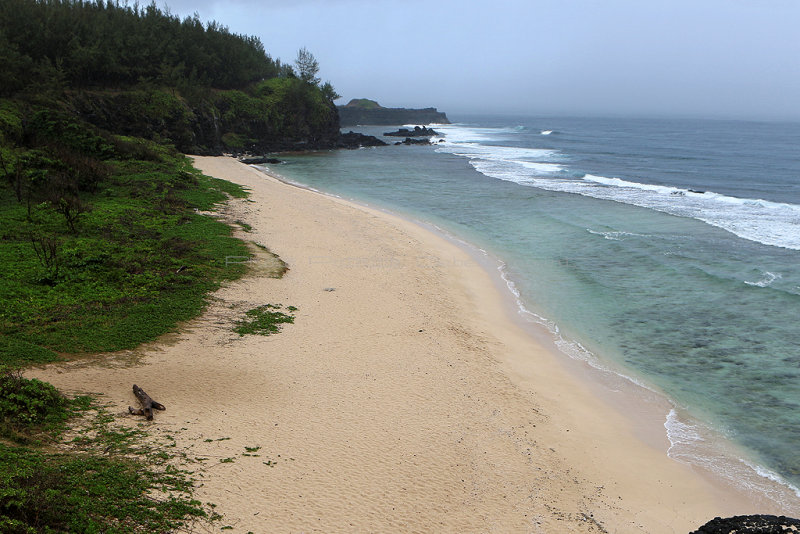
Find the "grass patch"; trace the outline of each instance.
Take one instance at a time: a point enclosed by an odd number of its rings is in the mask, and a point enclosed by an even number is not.
[[[185,524],[187,517],[198,518],[209,516],[199,502],[187,496],[188,483],[184,472],[165,470],[161,472],[144,469],[141,461],[96,455],[50,454],[25,448],[8,447],[0,444],[0,511],[0,531],[12,533],[81,533],[112,532],[123,533],[171,531]],[[163,494],[162,499],[151,496],[153,491]]]
[[[26,379],[10,369],[62,359],[70,355],[128,349],[156,338],[203,311],[208,293],[225,281],[239,278],[250,266],[227,259],[250,256],[249,245],[233,237],[232,228],[207,214],[231,197],[244,198],[248,193],[236,184],[203,175],[170,146],[98,130],[61,109],[42,108],[36,102],[12,104],[0,100],[0,286],[0,474],[0,533],[131,533],[188,530],[188,522],[213,520],[220,517],[192,498],[193,478],[183,467],[195,461],[179,451],[172,435],[154,442],[140,428],[119,427],[113,417],[86,398],[68,399],[47,383]],[[76,429],[69,419],[81,414],[83,425]]]
[[[109,174],[93,191],[81,193],[83,203],[92,209],[82,212],[71,230],[61,214],[45,203],[29,205],[18,201],[9,182],[0,182],[0,269],[5,274],[0,281],[0,301],[5,303],[0,315],[0,364],[21,365],[54,361],[70,353],[103,352],[132,348],[175,329],[176,325],[199,314],[205,306],[205,296],[223,281],[238,278],[246,271],[247,265],[226,262],[226,257],[249,255],[248,245],[232,236],[232,229],[221,221],[196,212],[210,210],[231,196],[242,197],[247,193],[236,184],[204,176],[191,167],[189,160],[160,146],[139,140],[136,145],[138,150],[148,149],[149,160],[132,160],[119,156],[103,161]],[[121,138],[120,145],[128,147],[132,142]]]
[[[251,232],[252,230],[252,226],[240,220],[236,220],[235,223],[236,224],[242,228],[245,232]]]
[[[294,316],[281,312],[282,305],[267,304],[248,310],[245,314],[245,318],[237,322],[234,331],[241,336],[248,334],[254,334],[267,336],[279,332],[282,324],[294,322]],[[293,306],[289,306],[285,309],[291,313],[298,309]]]
[[[109,532],[120,533],[165,532],[186,527],[190,521],[214,521],[220,517],[192,497],[194,482],[191,473],[180,467],[192,461],[174,448],[174,437],[166,436],[156,443],[149,440],[141,429],[116,426],[113,417],[86,397],[66,399],[47,383],[20,377],[18,373],[6,371],[0,380],[3,429],[12,428],[15,437],[46,437],[45,441],[28,439],[26,446],[0,442],[0,533],[88,533]],[[82,414],[84,423],[70,432],[73,438],[65,438],[66,419]]]
[[[6,369],[0,369],[0,436],[18,443],[27,443],[34,440],[34,436],[41,435],[54,434],[63,429],[65,422],[72,414],[72,403],[50,384],[36,379],[26,379],[17,371]],[[76,406],[82,401],[77,401]]]

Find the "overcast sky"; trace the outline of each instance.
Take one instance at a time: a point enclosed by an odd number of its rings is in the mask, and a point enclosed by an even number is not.
[[[258,36],[271,56],[292,64],[299,48],[306,46],[320,62],[320,78],[331,82],[343,98],[339,103],[362,97],[374,99],[389,107],[435,107],[452,114],[488,112],[539,115],[672,116],[800,120],[800,0],[360,0],[160,0],[174,14],[185,16],[197,12],[203,21],[216,20],[234,32]]]

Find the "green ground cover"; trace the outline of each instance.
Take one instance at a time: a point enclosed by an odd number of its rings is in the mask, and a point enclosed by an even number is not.
[[[246,194],[238,185],[200,175],[185,157],[166,148],[140,140],[114,137],[106,149],[111,156],[95,162],[102,164],[105,175],[88,191],[78,191],[80,206],[71,223],[46,191],[35,191],[36,172],[51,178],[55,164],[20,149],[5,155],[6,167],[29,165],[22,172],[22,196],[15,195],[13,178],[18,169],[11,168],[0,188],[0,269],[4,274],[0,281],[0,363],[15,365],[53,361],[68,353],[113,351],[133,347],[174,329],[177,323],[197,315],[203,307],[205,295],[223,281],[241,276],[246,266],[226,261],[227,256],[248,256],[247,245],[233,237],[230,226],[198,211],[211,210],[230,196],[242,197]]]
[[[128,349],[154,339],[203,311],[207,295],[225,281],[240,277],[249,265],[226,258],[251,256],[247,243],[233,237],[231,227],[212,215],[215,209],[231,197],[244,197],[247,193],[233,183],[204,176],[170,146],[100,131],[57,107],[0,99],[0,293],[0,533],[145,533],[174,531],[194,522],[219,518],[192,497],[193,477],[181,467],[190,461],[170,443],[156,444],[140,429],[126,428],[86,397],[67,399],[50,384],[21,377],[17,368],[69,358],[81,354]]]
[[[288,314],[282,312],[283,306],[279,304],[267,304],[248,310],[245,314],[244,318],[236,322],[234,329],[235,332],[242,336],[249,334],[262,335],[267,336],[279,332],[282,324],[290,323],[294,323],[294,316],[290,314],[294,312],[298,309],[292,305],[287,307]]]
[[[167,532],[182,528],[196,521],[214,521],[219,518],[210,508],[191,498],[195,480],[185,467],[195,461],[174,448],[175,441],[169,436],[157,442],[147,439],[144,430],[117,425],[113,417],[86,397],[69,400],[47,383],[23,378],[18,373],[5,370],[0,373],[0,431],[7,442],[0,441],[0,532],[12,534],[65,533],[146,533]],[[68,420],[79,415],[82,421],[71,425],[70,434],[66,434]]]

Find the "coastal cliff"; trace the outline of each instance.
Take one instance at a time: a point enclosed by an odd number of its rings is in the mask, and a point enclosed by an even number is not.
[[[450,122],[444,112],[440,112],[434,107],[417,109],[401,108],[385,108],[375,101],[366,99],[353,99],[347,105],[337,106],[341,126],[368,125],[424,124],[437,123],[449,124]]]

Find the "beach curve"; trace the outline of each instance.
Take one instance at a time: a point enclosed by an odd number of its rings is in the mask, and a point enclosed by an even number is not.
[[[131,384],[137,382],[169,407],[152,425],[155,431],[172,433],[180,446],[217,464],[204,469],[198,499],[214,503],[234,532],[373,531],[400,532],[688,532],[714,517],[756,512],[746,498],[710,484],[689,467],[668,458],[663,450],[640,441],[631,423],[569,374],[550,351],[508,318],[504,299],[489,275],[465,250],[417,225],[385,213],[283,183],[230,158],[195,157],[195,165],[205,173],[244,185],[251,190],[250,200],[230,200],[228,215],[253,227],[243,238],[267,245],[291,267],[284,279],[251,276],[219,289],[204,316],[188,324],[172,343],[143,346],[137,366],[55,365],[29,373],[68,391],[98,391],[122,410],[132,401]],[[297,307],[295,323],[274,337],[239,336],[231,331],[232,322],[248,308],[269,303]]]

